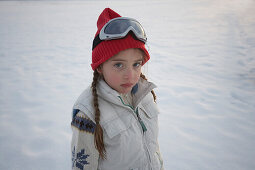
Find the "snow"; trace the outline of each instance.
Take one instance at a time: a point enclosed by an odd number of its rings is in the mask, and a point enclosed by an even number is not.
[[[90,85],[92,77],[92,71],[90,67],[92,42],[96,29],[96,23],[98,16],[105,7],[110,7],[122,15],[135,18],[144,25],[148,38],[148,46],[151,58],[144,70],[149,79],[158,85],[156,92],[161,113],[159,117],[160,129],[159,141],[164,160],[165,169],[186,170],[250,170],[255,169],[255,25],[255,2],[251,0],[235,0],[231,1],[213,0],[187,0],[109,1],[94,1],[0,1],[0,136],[0,169],[17,170],[51,170],[59,169],[66,170],[71,169],[71,150],[70,146],[71,134],[70,126],[72,105],[83,89]]]

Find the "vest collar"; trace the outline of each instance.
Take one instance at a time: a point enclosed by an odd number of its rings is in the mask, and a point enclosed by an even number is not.
[[[98,81],[98,89],[97,87],[98,96],[103,99],[111,103],[123,106],[123,105],[119,97],[120,97],[120,95],[117,91],[113,89],[102,79]],[[135,109],[138,105],[147,94],[151,92],[156,86],[154,83],[148,81],[141,78],[140,79],[138,82],[137,87],[138,88],[134,94],[133,95],[133,101],[134,107]]]

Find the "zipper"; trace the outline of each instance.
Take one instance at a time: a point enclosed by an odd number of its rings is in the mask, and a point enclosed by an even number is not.
[[[149,166],[150,170],[152,169],[152,165],[151,164],[152,162],[149,150],[147,144],[145,140],[146,136],[146,133],[144,133],[148,130],[147,129],[144,123],[140,117],[139,112],[137,107],[136,111],[136,115],[137,113],[138,120],[140,123],[143,129],[143,135],[142,133],[143,137],[144,138],[142,138],[145,151],[147,154],[146,154],[148,158],[149,162]]]
[[[123,105],[127,106],[132,109],[132,110],[136,115],[140,124],[142,128],[143,133],[144,133],[148,130],[147,129],[138,112],[138,106],[135,111],[134,107],[124,103],[123,98],[122,100],[121,96],[118,96],[120,99]]]
[[[143,136],[142,138],[145,151],[148,158],[149,162],[150,169],[152,169],[151,162],[152,164],[152,162],[149,150],[145,140],[145,136],[147,129],[139,114],[138,108],[138,106],[135,110],[134,107],[124,103],[123,98],[122,100],[121,96],[118,96],[120,99],[123,105],[127,106],[128,107],[136,114],[136,118],[141,126],[143,134],[142,132],[142,136]]]
[[[144,134],[147,130],[147,129],[144,123],[140,117],[138,110],[138,107],[135,112],[137,116],[139,122],[142,128]]]

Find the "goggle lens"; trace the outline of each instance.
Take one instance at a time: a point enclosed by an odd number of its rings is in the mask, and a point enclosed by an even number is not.
[[[117,19],[119,20],[115,20],[111,22],[105,27],[104,32],[106,34],[113,34],[111,35],[117,34],[121,34],[125,32],[131,25],[137,33],[143,37],[145,36],[145,33],[143,29],[139,23],[135,21],[131,20],[121,19]]]

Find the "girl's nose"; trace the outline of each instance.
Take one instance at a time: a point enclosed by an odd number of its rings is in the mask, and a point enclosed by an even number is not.
[[[132,79],[133,73],[133,72],[132,68],[128,67],[128,69],[127,67],[124,73],[124,78],[127,79]]]

